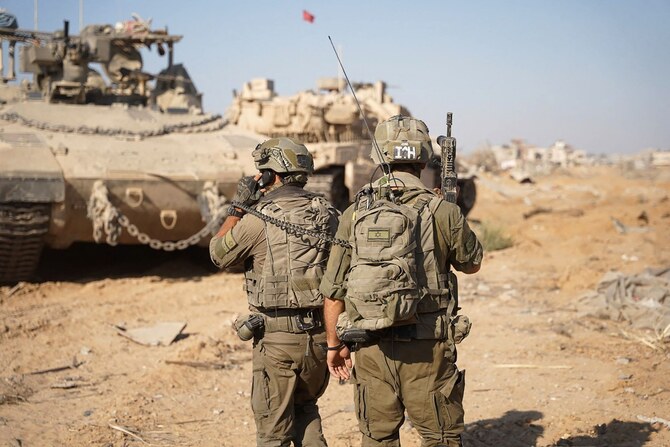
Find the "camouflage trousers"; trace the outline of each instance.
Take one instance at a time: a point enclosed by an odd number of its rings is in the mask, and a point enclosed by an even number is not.
[[[400,446],[399,430],[405,419],[405,411],[423,440],[422,447],[461,447],[460,436],[464,429],[464,414],[462,402],[465,383],[465,371],[459,371],[456,366],[456,352],[453,344],[447,341],[433,340],[419,340],[401,341],[384,339],[376,344],[362,347],[355,353],[355,364],[352,377],[357,416],[362,437],[362,447],[383,446],[395,447]]]
[[[251,403],[257,430],[257,445],[265,447],[289,447],[292,442],[295,447],[323,447],[327,446],[322,430],[317,400],[324,392],[328,384],[329,374],[326,362],[325,333],[322,328],[313,331],[311,336],[305,333],[274,332],[268,333],[255,344],[253,352],[253,377]]]

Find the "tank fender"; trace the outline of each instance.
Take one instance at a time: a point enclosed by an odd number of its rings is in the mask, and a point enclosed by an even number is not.
[[[33,134],[22,134],[0,133],[0,157],[2,168],[0,172],[0,203],[15,202],[41,203],[62,202],[65,198],[65,182],[61,168],[50,148],[37,136]]]

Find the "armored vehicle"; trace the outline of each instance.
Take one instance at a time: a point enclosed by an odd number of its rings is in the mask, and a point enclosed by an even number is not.
[[[354,197],[359,189],[382,174],[370,159],[371,141],[353,96],[347,91],[344,79],[332,78],[322,78],[317,81],[317,89],[303,91],[291,96],[280,96],[275,92],[273,80],[258,78],[245,83],[240,92],[235,92],[232,103],[226,112],[227,120],[245,129],[271,136],[289,136],[303,141],[314,156],[316,174],[310,178],[307,188],[323,194],[342,210]],[[356,83],[352,85],[371,131],[375,129],[377,123],[397,114],[411,115],[403,105],[395,103],[387,91],[387,84],[381,80],[373,83]],[[458,203],[466,215],[474,205],[476,198],[476,188],[473,178],[459,178],[460,191]],[[440,187],[439,159],[435,159],[423,172],[422,179],[427,186]]]
[[[203,113],[202,98],[184,66],[174,62],[174,47],[183,36],[169,34],[166,29],[151,29],[150,23],[137,18],[117,25],[89,25],[77,35],[70,35],[67,21],[63,29],[53,33],[29,31],[14,27],[0,29],[2,48],[9,48],[8,72],[2,71],[0,90],[0,284],[31,278],[43,247],[64,248],[77,241],[117,244],[147,244],[156,249],[175,250],[198,244],[205,245],[224,217],[226,203],[233,196],[239,177],[255,173],[251,152],[264,137],[225,123],[222,116]],[[157,75],[143,71],[142,47],[167,58],[167,67]],[[19,71],[29,74],[17,79],[15,65],[17,55]]]

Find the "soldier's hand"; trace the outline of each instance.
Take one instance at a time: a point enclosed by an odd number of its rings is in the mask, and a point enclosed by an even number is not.
[[[328,351],[327,356],[327,363],[330,373],[334,376],[342,380],[348,380],[350,377],[350,370],[352,367],[351,355],[348,347],[344,346],[342,348],[336,351]]]
[[[232,200],[234,202],[240,203],[247,206],[252,206],[260,200],[261,192],[258,186],[257,178],[252,176],[245,176],[240,179],[237,186],[237,191]]]

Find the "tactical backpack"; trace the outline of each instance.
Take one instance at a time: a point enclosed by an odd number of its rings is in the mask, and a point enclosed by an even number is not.
[[[329,250],[329,242],[307,234],[295,234],[265,221],[267,245],[266,259],[260,274],[249,271],[245,273],[245,286],[250,304],[257,308],[274,309],[319,307],[323,305],[323,297],[318,288],[325,269]],[[315,195],[282,197],[258,205],[257,210],[269,217],[321,233],[330,233],[330,219],[338,213],[324,198]]]
[[[351,232],[352,257],[347,283],[347,293],[345,300],[348,318],[352,327],[363,329],[374,330],[416,322],[416,314],[448,309],[449,314],[453,310],[454,300],[450,300],[447,272],[440,273],[434,253],[433,214],[441,199],[424,189],[403,204],[395,203],[383,198],[376,200],[368,207],[361,201],[357,202]]]

